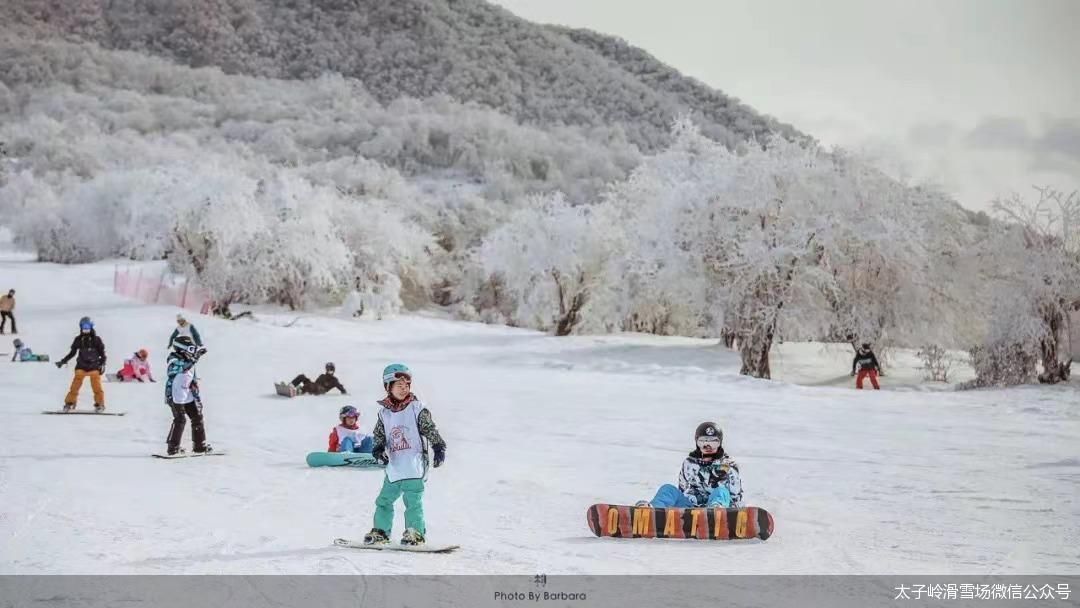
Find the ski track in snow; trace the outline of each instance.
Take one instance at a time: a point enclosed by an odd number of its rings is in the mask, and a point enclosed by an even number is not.
[[[548,574],[684,573],[689,559],[696,574],[753,573],[1080,573],[1080,393],[1076,385],[957,393],[930,389],[899,370],[891,390],[857,392],[839,377],[848,354],[819,357],[802,345],[780,346],[777,376],[830,379],[816,387],[738,377],[736,356],[699,340],[636,335],[554,338],[529,331],[449,321],[432,314],[369,322],[269,311],[254,321],[229,322],[192,315],[210,350],[199,366],[210,441],[230,454],[220,458],[167,461],[148,457],[162,448],[171,417],[163,401],[163,384],[106,384],[108,406],[126,417],[41,416],[41,410],[59,408],[74,365],[59,371],[52,364],[0,364],[0,574],[45,573]],[[342,405],[356,404],[369,431],[374,420],[382,365],[405,361],[416,371],[416,388],[449,444],[446,465],[431,472],[425,500],[429,542],[462,544],[454,555],[421,555],[363,552],[331,546],[334,537],[360,538],[370,527],[380,471],[310,469],[303,463],[306,452],[321,449]],[[707,418],[723,425],[726,447],[741,466],[748,503],[767,508],[776,517],[776,534],[766,542],[709,543],[592,538],[584,512],[593,502],[632,503],[675,479],[695,426]],[[0,263],[1,288],[17,287],[20,336],[37,352],[63,357],[83,314],[93,317],[109,351],[110,372],[140,346],[150,348],[156,376],[163,379],[165,349],[176,309],[138,304],[111,294],[112,264],[57,267],[8,252]],[[282,399],[273,394],[273,382],[317,371],[332,359],[351,395]],[[395,542],[404,527],[399,503],[393,534]],[[79,407],[90,407],[89,385],[84,387]]]

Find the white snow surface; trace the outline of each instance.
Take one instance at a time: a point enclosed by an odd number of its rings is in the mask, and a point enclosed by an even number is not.
[[[163,448],[171,416],[163,401],[163,384],[105,384],[109,410],[128,412],[125,417],[43,416],[41,410],[60,408],[74,365],[10,364],[10,335],[0,343],[0,433],[0,573],[111,574],[138,573],[354,574],[881,573],[1080,574],[1080,392],[1076,385],[959,392],[919,383],[909,356],[883,379],[887,391],[854,391],[844,348],[784,344],[776,354],[777,382],[739,377],[737,356],[708,341],[638,335],[556,338],[530,331],[446,320],[433,313],[375,322],[269,310],[257,313],[258,321],[226,321],[193,315],[210,351],[199,365],[210,441],[225,457],[168,461],[148,457]],[[307,468],[304,455],[324,447],[341,405],[355,404],[370,430],[381,397],[380,370],[388,362],[406,362],[416,372],[414,389],[428,406],[448,445],[446,465],[431,472],[424,500],[429,542],[462,544],[462,549],[448,556],[363,552],[331,546],[334,537],[359,538],[369,529],[382,472]],[[740,465],[748,502],[774,513],[776,533],[769,541],[718,542],[597,539],[586,528],[585,509],[594,503],[634,503],[674,480],[702,420],[721,423],[727,449]],[[163,379],[165,348],[176,309],[142,305],[111,294],[113,265],[61,266],[33,263],[31,256],[7,252],[0,261],[0,289],[17,288],[20,337],[38,352],[63,357],[82,314],[93,317],[109,351],[110,371],[140,346],[150,348],[156,376]],[[316,372],[333,360],[350,395],[284,399],[274,395],[273,382]],[[91,405],[88,384],[79,399],[82,409]],[[404,528],[400,502],[393,537]]]

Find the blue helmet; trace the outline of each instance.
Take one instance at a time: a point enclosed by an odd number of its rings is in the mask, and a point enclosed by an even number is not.
[[[413,375],[410,369],[405,364],[395,363],[385,367],[382,374],[382,378],[384,387],[387,387],[400,377],[404,377],[411,380]]]
[[[94,325],[90,318],[84,316],[79,320],[79,324],[80,330],[93,330]]]

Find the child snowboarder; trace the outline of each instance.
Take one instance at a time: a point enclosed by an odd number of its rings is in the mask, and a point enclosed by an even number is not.
[[[378,402],[382,407],[374,431],[373,457],[387,468],[382,488],[376,500],[373,529],[364,537],[363,544],[380,544],[389,542],[394,513],[394,504],[399,496],[404,496],[406,529],[401,540],[402,545],[419,545],[425,542],[425,527],[422,499],[428,467],[428,444],[434,453],[433,467],[440,467],[445,458],[446,444],[440,436],[429,411],[411,390],[412,373],[406,365],[392,364],[384,369],[382,377],[386,397]]]
[[[336,388],[344,395],[348,392],[335,375],[336,371],[336,365],[332,362],[325,363],[325,373],[318,376],[315,381],[310,380],[306,375],[301,374],[294,378],[290,384],[297,389],[297,394],[322,395]]]
[[[204,348],[195,345],[193,339],[187,336],[180,336],[173,343],[172,351],[167,360],[167,381],[165,387],[165,398],[172,411],[173,419],[167,439],[167,455],[173,455],[184,452],[180,445],[186,423],[186,417],[191,419],[191,433],[194,453],[212,452],[212,447],[205,442],[206,436],[199,387],[194,367],[201,356],[206,352]]]
[[[135,381],[142,382],[156,382],[153,377],[150,366],[148,350],[144,348],[134,353],[132,357],[125,360],[122,369],[115,374],[118,381],[125,382]]]
[[[188,322],[183,314],[176,314],[177,325],[170,337],[170,349],[175,340],[181,336],[185,336],[191,339],[196,347],[204,347],[199,333],[195,327]]]
[[[64,401],[63,411],[70,411],[75,409],[79,392],[85,379],[89,377],[94,397],[95,411],[100,412],[105,409],[105,396],[102,384],[102,378],[106,363],[106,351],[102,340],[95,332],[94,325],[89,317],[82,317],[79,322],[80,334],[73,340],[69,353],[62,359],[54,364],[60,369],[77,354],[76,369],[73,380]]]
[[[48,355],[35,355],[30,348],[23,343],[20,339],[16,338],[13,342],[13,346],[15,351],[11,360],[13,362],[17,361],[24,362],[46,362],[50,360]]]
[[[339,413],[339,419],[341,423],[332,430],[329,436],[328,452],[348,452],[371,453],[373,446],[373,438],[362,431],[359,426],[359,412],[354,406],[344,406]]]
[[[871,383],[875,390],[880,390],[878,379],[879,374],[884,375],[880,373],[880,367],[875,355],[871,349],[869,343],[863,343],[857,350],[853,363],[851,375],[856,376],[857,369],[856,389],[863,390],[863,383],[865,378],[869,377]]]
[[[696,446],[683,463],[677,487],[667,484],[660,487],[651,501],[639,501],[636,506],[667,507],[708,507],[741,508],[743,495],[741,480],[737,464],[725,453],[722,446],[723,432],[714,422],[703,422],[696,429],[694,435]]]

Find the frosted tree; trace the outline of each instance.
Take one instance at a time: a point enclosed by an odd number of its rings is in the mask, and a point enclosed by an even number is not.
[[[889,182],[852,159],[777,139],[737,154],[703,137],[687,119],[675,123],[674,142],[668,150],[646,160],[625,185],[614,190],[613,197],[624,211],[636,216],[643,243],[630,254],[636,277],[655,286],[645,294],[673,293],[685,299],[676,308],[666,304],[667,309],[701,321],[705,331],[714,336],[729,332],[736,338],[742,359],[742,374],[770,378],[769,353],[777,337],[813,339],[836,329],[838,318],[846,314],[844,334],[858,328],[875,335],[908,319],[906,311],[890,302],[901,285],[919,282],[918,270],[925,265],[925,253],[912,239],[903,241],[899,236],[913,231],[911,212],[893,209],[904,204],[905,192],[886,188]],[[851,270],[851,262],[865,259],[863,271]]]
[[[170,232],[171,248],[169,262],[172,269],[195,279],[208,290],[217,307],[225,309],[232,303],[259,296],[268,279],[264,267],[256,266],[255,261],[261,250],[259,240],[268,238],[272,233],[272,224],[258,200],[258,179],[224,172],[208,172],[199,180],[186,185],[185,194],[190,203],[178,213]]]
[[[603,325],[606,316],[600,311],[606,302],[613,283],[611,268],[619,247],[618,227],[608,206],[571,206],[561,194],[553,194],[534,201],[526,208],[520,210],[486,239],[479,251],[483,266],[489,274],[497,275],[516,303],[513,319],[519,324],[551,331],[558,336],[569,335],[585,323],[587,316],[595,324]]]
[[[350,315],[380,318],[397,313],[406,306],[406,298],[411,296],[413,308],[431,301],[429,290],[433,280],[432,257],[436,249],[432,234],[405,216],[401,209],[388,201],[373,196],[351,200],[334,211],[333,220],[340,229],[344,243],[352,253],[352,264],[344,309]]]
[[[1076,192],[1068,194],[1049,188],[1038,188],[1038,201],[1028,201],[1016,195],[996,200],[991,207],[1001,223],[991,227],[992,232],[983,249],[990,281],[989,292],[992,304],[989,328],[985,340],[972,351],[972,360],[978,375],[975,386],[1027,383],[1036,378],[1043,383],[1055,383],[1068,380],[1071,370],[1067,331],[1069,311],[1080,310],[1080,198]]]
[[[308,298],[338,294],[348,285],[353,256],[343,239],[334,220],[334,211],[347,202],[334,190],[323,187],[314,187],[306,180],[290,174],[279,174],[260,183],[258,189],[261,205],[270,218],[268,234],[259,236],[254,243],[256,254],[252,256],[252,273],[264,282],[248,289],[255,297],[286,305],[291,309],[303,308]]]

